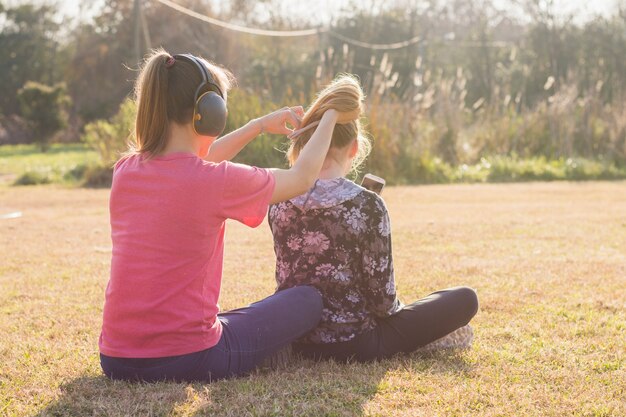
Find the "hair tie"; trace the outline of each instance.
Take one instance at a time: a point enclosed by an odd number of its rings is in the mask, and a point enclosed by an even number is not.
[[[292,132],[287,136],[289,139],[293,139],[297,136],[310,129],[316,126],[321,122],[319,120],[317,121],[312,122],[305,127],[297,130],[295,130]]]
[[[175,63],[175,58],[171,56],[170,56],[166,61],[165,65],[168,69],[172,67]]]

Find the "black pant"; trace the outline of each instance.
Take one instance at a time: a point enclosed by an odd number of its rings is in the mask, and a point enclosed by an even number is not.
[[[294,351],[312,359],[326,359],[333,358],[340,361],[355,360],[361,362],[376,360],[389,357],[401,352],[406,353],[413,351],[434,341],[469,323],[478,310],[478,299],[474,290],[467,287],[456,287],[435,292],[403,308],[393,315],[385,318],[378,318],[376,328],[358,335],[352,340],[345,342],[322,344],[293,344]]]

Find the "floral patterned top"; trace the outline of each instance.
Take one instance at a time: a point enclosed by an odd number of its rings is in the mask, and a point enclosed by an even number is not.
[[[367,190],[344,178],[318,181],[309,192],[291,200],[270,206],[268,221],[275,240],[277,291],[299,285],[310,285],[316,287],[322,294],[324,301],[322,317],[318,327],[300,339],[301,343],[332,343],[352,340],[356,335],[372,329],[376,326],[375,317],[385,317],[397,311],[401,306],[396,296],[392,255],[389,217],[383,200],[376,194]]]

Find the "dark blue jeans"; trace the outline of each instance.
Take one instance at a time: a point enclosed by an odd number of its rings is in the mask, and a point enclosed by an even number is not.
[[[265,359],[315,327],[320,319],[323,305],[321,296],[317,290],[308,286],[300,286],[284,290],[244,308],[229,311],[218,315],[223,327],[223,333],[217,345],[202,351],[177,356],[157,358],[118,358],[100,355],[102,370],[111,379],[154,381],[166,380],[183,381],[201,381],[208,382],[226,378],[244,375],[255,369]]]

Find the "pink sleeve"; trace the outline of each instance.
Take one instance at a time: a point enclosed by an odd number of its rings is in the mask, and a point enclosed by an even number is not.
[[[221,212],[223,217],[233,219],[251,227],[256,227],[261,224],[268,210],[269,204],[275,185],[275,178],[270,170],[241,164],[226,162],[224,174],[224,186],[221,201]]]

